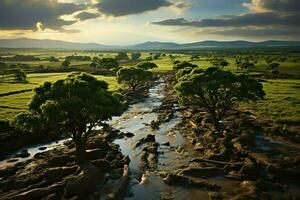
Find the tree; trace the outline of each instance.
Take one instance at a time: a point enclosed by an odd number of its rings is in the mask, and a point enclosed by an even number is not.
[[[110,69],[114,69],[120,66],[119,65],[119,64],[117,60],[113,58],[103,58],[99,60],[98,63],[98,67],[104,67],[108,70]]]
[[[173,69],[177,71],[181,69],[183,69],[187,67],[196,68],[197,66],[197,65],[184,61],[182,62],[180,62],[174,65],[173,68]]]
[[[214,59],[210,59],[210,63],[211,63],[213,67],[217,67],[222,68],[229,66],[229,61],[228,63],[225,59],[221,58],[212,58]]]
[[[269,70],[273,70],[277,69],[280,65],[279,63],[273,62],[271,63],[269,63],[268,68]]]
[[[223,119],[228,113],[238,102],[253,101],[263,98],[265,94],[263,90],[263,85],[256,80],[249,77],[245,75],[236,75],[230,72],[221,70],[218,68],[211,67],[201,73],[192,73],[179,80],[181,81],[174,86],[180,99],[181,104],[190,106],[195,107],[200,107],[205,109],[210,115],[213,123],[216,129],[220,131],[219,125],[219,121]]]
[[[174,57],[171,53],[169,56],[169,57],[172,63],[174,64],[175,60],[175,55]]]
[[[124,52],[119,52],[115,58],[115,59],[119,61],[122,60],[129,60],[129,59],[128,55]]]
[[[62,66],[65,68],[68,68],[70,65],[71,64],[69,60],[65,60],[62,62]]]
[[[162,53],[157,53],[159,54],[155,54],[153,57],[154,60],[158,60],[160,58],[161,54]]]
[[[136,61],[134,60],[138,60],[141,56],[141,53],[139,52],[135,52],[137,53],[134,52],[132,53],[131,54],[131,60]]]
[[[58,59],[53,56],[52,56],[48,58],[49,62],[58,62],[60,60]]]
[[[136,66],[139,68],[146,70],[157,68],[159,67],[154,63],[152,62],[143,62],[141,63],[140,63]]]
[[[109,120],[113,115],[119,115],[122,111],[122,104],[114,94],[108,91],[108,85],[106,82],[98,80],[92,76],[85,74],[73,74],[63,80],[59,80],[54,83],[46,82],[41,86],[35,89],[35,93],[32,100],[29,105],[29,112],[23,113],[18,115],[15,120],[16,127],[20,129],[31,130],[35,130],[31,127],[51,127],[52,131],[59,132],[65,137],[71,137],[75,144],[77,156],[80,159],[84,158],[85,152],[86,139],[91,135],[93,128],[102,125],[103,121]]]
[[[97,67],[97,63],[92,62],[92,64],[91,62],[89,66],[95,69]]]
[[[24,71],[20,69],[14,69],[13,71],[14,77],[16,82],[20,83],[24,83],[27,82],[27,77]]]
[[[0,69],[6,69],[7,68],[7,64],[3,62],[0,62]]]
[[[126,67],[119,69],[119,71],[117,73],[117,79],[118,83],[121,83],[127,85],[134,91],[136,88],[138,86],[148,81],[152,77],[152,73],[150,71],[146,71],[142,69],[134,67],[127,68]]]

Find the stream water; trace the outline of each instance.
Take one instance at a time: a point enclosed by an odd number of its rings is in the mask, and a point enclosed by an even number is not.
[[[131,160],[129,167],[131,174],[129,193],[127,199],[189,199],[193,200],[200,199],[207,199],[207,191],[199,189],[176,187],[166,185],[158,173],[163,172],[171,172],[182,167],[189,165],[190,160],[196,156],[192,145],[175,129],[176,125],[180,122],[182,117],[180,113],[176,112],[173,119],[168,122],[162,123],[157,130],[154,130],[149,126],[152,121],[157,119],[158,114],[152,111],[160,106],[164,97],[165,84],[162,80],[156,81],[156,86],[149,90],[149,97],[143,102],[132,105],[122,116],[113,118],[110,123],[114,127],[124,132],[127,131],[133,133],[135,136],[131,138],[115,140],[115,143],[119,145],[123,154],[129,156]],[[149,134],[155,135],[156,142],[159,143],[159,155],[158,160],[155,166],[151,166],[151,169],[144,171],[146,170],[140,168],[140,163],[143,145],[136,148],[135,145],[140,139],[145,137]],[[210,179],[210,182],[215,183],[226,189],[232,188],[236,186],[234,182],[228,181],[221,177],[215,177]],[[167,142],[169,142],[170,146],[163,145]]]

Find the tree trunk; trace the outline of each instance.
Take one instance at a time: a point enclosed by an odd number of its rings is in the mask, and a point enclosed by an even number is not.
[[[220,125],[219,120],[215,115],[216,114],[211,114],[213,124],[216,129],[218,133],[221,133],[221,129]]]
[[[85,157],[85,144],[84,146],[83,142],[81,138],[77,138],[73,141],[75,142],[76,151],[76,155],[79,160],[83,160]]]

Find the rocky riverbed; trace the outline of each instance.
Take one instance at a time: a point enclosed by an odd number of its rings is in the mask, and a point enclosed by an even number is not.
[[[202,110],[191,110],[179,107],[173,88],[174,78],[170,75],[156,81],[148,93],[148,97],[142,101],[136,101],[119,117],[115,117],[108,123],[112,128],[100,129],[88,142],[87,161],[79,164],[75,160],[74,144],[70,141],[65,141],[61,144],[50,148],[41,149],[31,157],[16,164],[2,165],[0,172],[0,199],[148,199],[189,199],[193,200],[204,199],[296,199],[300,198],[300,150],[299,139],[298,135],[277,127],[269,121],[261,119],[249,112],[241,110],[234,110],[229,117],[222,122],[224,129],[220,134],[213,129],[209,116]]]

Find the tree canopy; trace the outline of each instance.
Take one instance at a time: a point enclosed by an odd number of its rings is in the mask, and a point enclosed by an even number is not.
[[[175,66],[174,64],[173,69],[178,71],[178,70],[186,68],[186,67],[195,68],[197,67],[197,65],[190,63],[186,61],[182,61],[184,62],[179,62],[175,64],[175,63],[174,61]]]
[[[131,54],[131,60],[135,60],[134,61],[139,59],[141,57],[141,53],[139,52],[134,52],[132,53]]]
[[[124,52],[120,52],[116,55],[115,59],[119,61],[122,60],[129,60],[129,59],[128,55]]]
[[[102,58],[101,60],[100,58],[97,64],[97,67],[101,67],[99,68],[103,67],[107,69],[107,70],[112,69],[118,68],[119,66],[119,64],[117,60],[113,58]]]
[[[211,60],[210,58],[210,63],[211,63],[213,67],[217,67],[222,68],[229,66],[229,62],[227,61],[223,58],[212,58]]]
[[[71,64],[69,60],[65,60],[62,62],[62,66],[65,68],[68,68],[70,65]]]
[[[41,86],[34,90],[35,93],[29,105],[29,111],[18,115],[15,120],[16,127],[29,131],[38,130],[42,127],[46,129],[61,133],[65,137],[71,137],[76,145],[77,155],[80,157],[84,156],[86,139],[92,133],[92,129],[96,126],[101,125],[103,121],[110,119],[112,116],[121,114],[122,108],[122,104],[114,94],[108,91],[108,85],[105,81],[100,81],[90,75],[84,74],[72,74],[65,79],[56,81],[55,83],[46,82]]]
[[[119,70],[117,73],[117,79],[118,83],[122,83],[129,86],[132,90],[135,90],[137,86],[138,86],[148,81],[152,77],[152,73],[148,71],[136,67],[132,67],[128,68],[125,67],[120,69]]]
[[[230,72],[221,70],[222,69],[211,67],[202,72],[197,72],[191,73],[181,79],[180,78],[180,82],[176,84],[175,88],[180,99],[181,104],[190,106],[198,108],[203,108],[209,113],[216,128],[218,128],[219,121],[223,119],[224,117],[238,102],[253,101],[263,98],[265,94],[263,90],[263,85],[256,80],[249,77],[245,75],[236,75]]]
[[[138,64],[137,67],[142,69],[147,70],[157,68],[159,67],[154,63],[152,62],[142,62]]]

